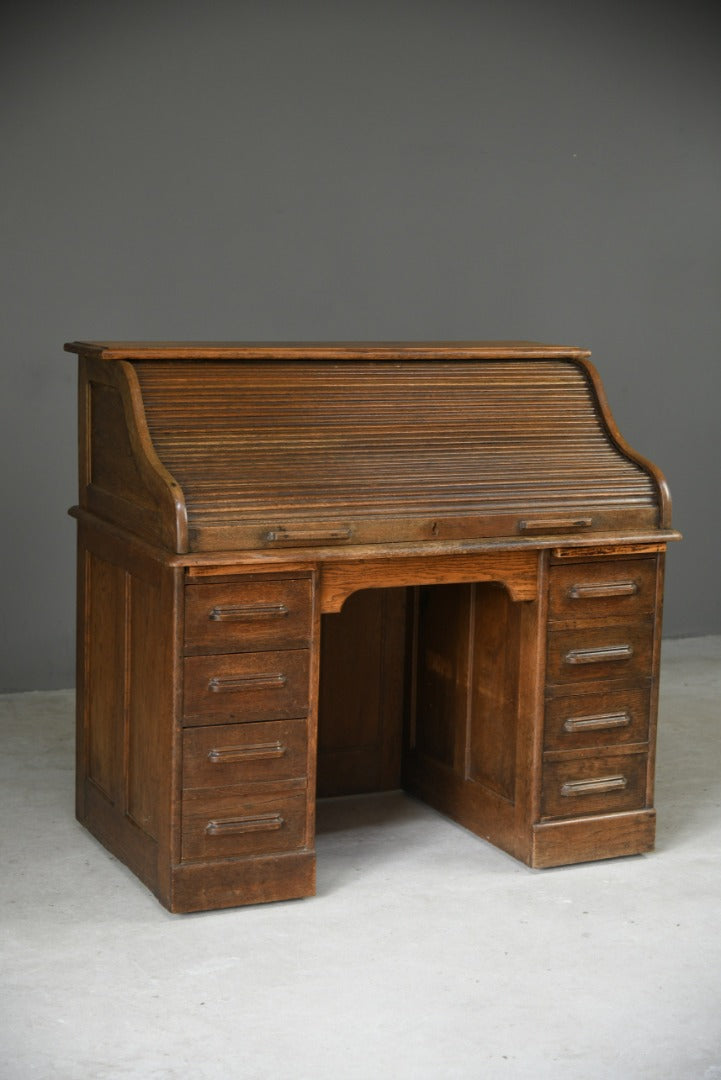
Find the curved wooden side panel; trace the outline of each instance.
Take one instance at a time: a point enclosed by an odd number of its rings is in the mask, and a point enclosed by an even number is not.
[[[133,366],[126,362],[108,364],[81,356],[79,380],[79,501],[81,506],[105,520],[118,524],[128,531],[178,553],[188,551],[187,513],[183,491],[173,476],[158,458],[150,437],[140,390]]]
[[[603,385],[598,372],[593,363],[586,357],[577,357],[572,361],[585,372],[597,401],[601,420],[611,440],[618,450],[629,460],[636,464],[650,476],[657,488],[659,499],[659,519],[658,524],[660,528],[669,528],[671,524],[671,497],[667,482],[661,470],[649,460],[632,449],[620,432],[613,417]]]
[[[174,543],[174,550],[178,552],[187,552],[188,546],[187,512],[183,490],[176,480],[160,460],[153,446],[148,427],[140,389],[135,369],[131,363],[124,361],[118,365],[125,374],[127,391],[131,404],[134,423],[130,428],[130,434],[143,469],[144,476],[162,499],[162,504],[166,508],[171,507],[168,515],[169,537]]]

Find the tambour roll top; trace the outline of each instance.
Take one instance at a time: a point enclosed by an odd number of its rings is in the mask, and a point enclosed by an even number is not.
[[[670,509],[664,480],[656,468],[630,450],[614,426],[597,376],[584,350],[523,343],[272,345],[91,342],[65,346],[82,357],[81,400],[85,423],[85,460],[81,470],[81,507],[176,552],[403,543],[564,537],[564,544],[588,536],[649,534],[669,526]]]

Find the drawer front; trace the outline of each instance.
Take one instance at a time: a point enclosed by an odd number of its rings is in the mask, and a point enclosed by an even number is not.
[[[189,657],[184,660],[184,723],[192,725],[287,719],[305,716],[308,710],[309,698],[309,652],[305,650]]]
[[[311,631],[311,582],[307,579],[262,580],[217,584],[188,585],[185,589],[185,654],[303,648],[309,647]]]
[[[652,613],[655,605],[656,565],[655,559],[601,561],[554,566],[550,572],[549,615],[551,619],[636,615]]]
[[[544,749],[579,749],[587,747],[642,743],[648,741],[650,706],[650,691],[646,689],[611,691],[601,687],[593,692],[574,696],[560,696],[547,701],[544,732]]]
[[[261,781],[274,781],[305,777],[307,772],[307,732],[305,719],[262,723],[230,724],[186,729],[183,735],[183,789],[213,789]]]
[[[305,842],[306,794],[273,793],[245,795],[231,792],[217,793],[191,791],[183,793],[182,826],[182,860],[188,860],[266,854],[303,848]]]
[[[640,753],[543,763],[542,813],[544,817],[558,818],[642,808],[645,804],[647,755]]]
[[[623,679],[640,680],[650,676],[652,671],[653,624],[649,621],[636,624],[604,625],[548,632],[547,683],[564,685],[605,680]]]

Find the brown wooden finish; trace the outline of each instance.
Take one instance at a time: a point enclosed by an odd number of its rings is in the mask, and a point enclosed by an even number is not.
[[[309,650],[285,650],[276,652],[258,652],[188,657],[184,663],[184,722],[190,725],[275,720],[306,716],[309,703]]]
[[[584,687],[582,693],[574,696],[556,696],[547,701],[544,731],[544,745],[547,750],[569,750],[644,742],[649,739],[650,700],[651,688],[612,689],[605,684],[589,691]]]
[[[340,613],[323,616],[320,661],[321,676],[318,721],[318,772],[317,793],[319,797],[395,789],[401,787],[401,761],[405,660],[406,590],[385,588],[359,591],[350,596]]]
[[[545,763],[543,773],[542,818],[575,817],[579,815],[644,808],[646,800],[646,756],[644,752],[617,754],[609,751],[606,756],[597,755],[592,758],[577,758]]]
[[[580,683],[605,684],[612,680],[638,679],[651,670],[653,638],[653,621],[645,620],[636,622],[625,621],[616,623],[605,620],[602,626],[595,625],[563,630],[552,630],[548,636],[548,682],[563,692],[568,686]]]
[[[295,649],[309,647],[311,631],[311,586],[310,577],[296,579],[279,579],[188,585],[185,594],[185,655],[257,651],[282,648]]]
[[[401,359],[505,359],[510,357],[524,359],[562,358],[584,359],[591,355],[588,351],[573,347],[521,341],[374,342],[113,342],[80,342],[66,343],[66,351],[108,360],[138,359],[151,360],[203,359],[208,360],[325,360],[335,363],[349,359],[384,359],[394,361]]]
[[[418,679],[414,750],[420,758],[429,758],[465,778],[466,715],[471,673],[471,620],[474,609],[475,591],[471,586],[449,586],[421,589],[418,611]]]
[[[241,858],[213,859],[176,865],[172,867],[171,890],[167,907],[177,914],[307,897],[315,895],[316,879],[315,854],[305,851],[277,852],[271,855]]]
[[[79,533],[78,591],[77,804],[77,818],[130,866],[162,899],[168,898],[170,865],[167,854],[173,843],[173,806],[178,794],[180,752],[174,740],[176,669],[173,626],[176,622],[180,592],[180,572],[143,557],[106,536],[81,526]]]
[[[320,363],[136,363],[133,368],[142,390],[146,419],[158,456],[182,487],[187,504],[190,549],[371,542],[518,534],[529,527],[529,510],[535,510],[546,534],[612,525],[620,513],[640,524],[657,523],[655,486],[643,470],[614,448],[602,429],[586,375],[572,360],[515,361],[416,363],[408,359],[401,370],[385,363],[348,361],[339,368]]]
[[[652,614],[655,606],[656,558],[650,558],[599,563],[568,564],[554,567],[551,571],[549,617],[552,621],[593,617]]]
[[[537,553],[527,550],[523,551],[460,553],[452,558],[431,553],[426,556],[405,557],[399,553],[393,556],[388,552],[384,558],[365,563],[359,560],[329,559],[322,568],[320,587],[320,603],[324,613],[339,611],[347,597],[362,587],[393,587],[405,585],[431,585],[455,582],[488,581],[501,581],[515,600],[530,600],[535,598],[537,586]]]
[[[654,543],[650,537],[636,536],[634,542],[619,537],[615,541],[611,538],[594,537],[586,548],[576,541],[573,547],[560,548],[550,544],[550,565],[554,566],[559,564],[566,565],[572,562],[586,562],[590,560],[605,559],[613,560],[612,565],[627,559],[634,559],[639,556],[656,555],[665,549],[665,542],[680,539],[680,534],[674,531],[669,532],[660,529]]]
[[[671,497],[665,478],[659,469],[647,459],[634,451],[622,436],[613,418],[602,383],[595,367],[590,361],[587,356],[579,359],[579,365],[584,369],[595,396],[603,424],[611,440],[620,452],[636,463],[652,476],[657,489],[660,511],[658,524],[663,528],[671,525]]]
[[[80,504],[100,518],[120,523],[134,534],[174,550],[187,550],[187,514],[183,490],[159,459],[148,431],[142,400],[134,369],[126,362],[110,365],[84,358],[79,365],[79,444]]]
[[[537,816],[540,791],[540,733],[535,719],[539,713],[544,640],[538,631],[544,620],[545,604],[542,592],[537,603],[512,603],[505,591],[481,585],[427,590],[427,599],[418,605],[417,660],[415,664],[417,691],[412,697],[416,712],[409,725],[409,744],[404,763],[404,786],[439,810],[524,861],[531,861],[531,823]],[[513,643],[500,659],[498,670],[491,674],[493,646],[498,640],[497,620],[499,612]],[[508,725],[505,740],[502,731],[504,722]],[[506,698],[503,688],[513,688]]]
[[[653,790],[665,544],[679,536],[670,527],[670,498],[659,470],[629,448],[616,428],[597,374],[583,349],[519,342],[222,343],[74,342],[65,347],[80,356],[78,559],[77,818],[138,875],[172,912],[194,911],[312,895],[315,888],[315,802],[320,796],[403,787],[532,867],[545,867],[649,851],[654,837]]]
[[[110,378],[127,404],[114,423],[129,429],[116,440],[134,446],[142,482],[137,484],[130,465],[120,480],[125,494],[137,487],[136,502],[89,480],[81,494],[81,503],[108,520],[125,521],[130,512],[138,518],[134,532],[161,530],[161,541],[178,552],[335,543],[371,543],[614,530],[623,521],[638,529],[669,522],[668,497],[662,476],[624,444],[603,401],[595,374],[582,350],[477,343],[451,349],[446,345],[344,348],[337,356],[344,364],[327,364],[332,347],[317,350],[302,347],[214,348],[189,346],[174,355],[168,346],[76,343],[68,347],[83,354],[91,390]],[[154,527],[150,506],[140,506],[144,485],[165,501]],[[91,417],[85,449],[94,452],[92,411],[86,404],[82,414]]]
[[[657,568],[653,648],[651,663],[651,703],[649,725],[648,758],[646,788],[647,806],[652,807],[654,799],[655,773],[655,761],[660,677],[661,643],[663,612],[663,594],[665,567],[665,554],[662,550],[657,557]]]
[[[545,868],[644,853],[654,849],[656,814],[654,810],[642,810],[589,816],[581,818],[543,822],[533,826],[531,865],[536,868]]]
[[[305,778],[307,770],[307,725],[304,718],[295,720],[221,725],[186,729],[183,735],[183,791],[194,788],[213,789],[220,787],[241,786],[262,781],[283,781],[292,779]]]
[[[97,517],[77,505],[67,512],[78,521],[129,545],[166,566],[184,569],[188,583],[218,580],[234,580],[240,572],[246,581],[263,574],[290,577],[333,564],[363,562],[370,568],[392,556],[398,558],[439,557],[516,552],[534,553],[549,550],[552,563],[623,557],[628,554],[656,554],[664,549],[667,543],[680,540],[682,535],[674,529],[627,530],[620,528],[612,533],[573,536],[573,548],[559,549],[559,536],[509,537],[485,537],[450,540],[318,547],[252,551],[220,550],[201,552],[172,553],[143,540],[121,525]]]
[[[521,605],[512,602],[507,592],[497,586],[479,585],[474,588],[475,615],[472,644],[473,666],[470,686],[468,732],[465,769],[468,780],[482,785],[509,801],[514,803],[516,796],[519,696],[519,682],[516,658],[520,655]]]
[[[303,784],[303,791],[270,791],[238,793],[232,790],[186,791],[183,797],[183,832],[182,857],[184,861],[217,857],[260,855],[303,848],[304,844],[305,822],[305,792]]]

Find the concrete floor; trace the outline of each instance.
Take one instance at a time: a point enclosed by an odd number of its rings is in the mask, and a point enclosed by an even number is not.
[[[330,801],[320,808],[318,895],[315,899],[189,916],[170,916],[132,875],[76,824],[73,817],[72,692],[38,693],[1,697],[0,910],[2,914],[0,1077],[4,1080],[326,1080],[452,1080],[456,1078],[560,1080],[720,1080],[721,1071],[721,637],[669,642],[665,645],[657,780],[658,836],[655,854],[555,870],[532,872],[429,809],[397,793]]]

